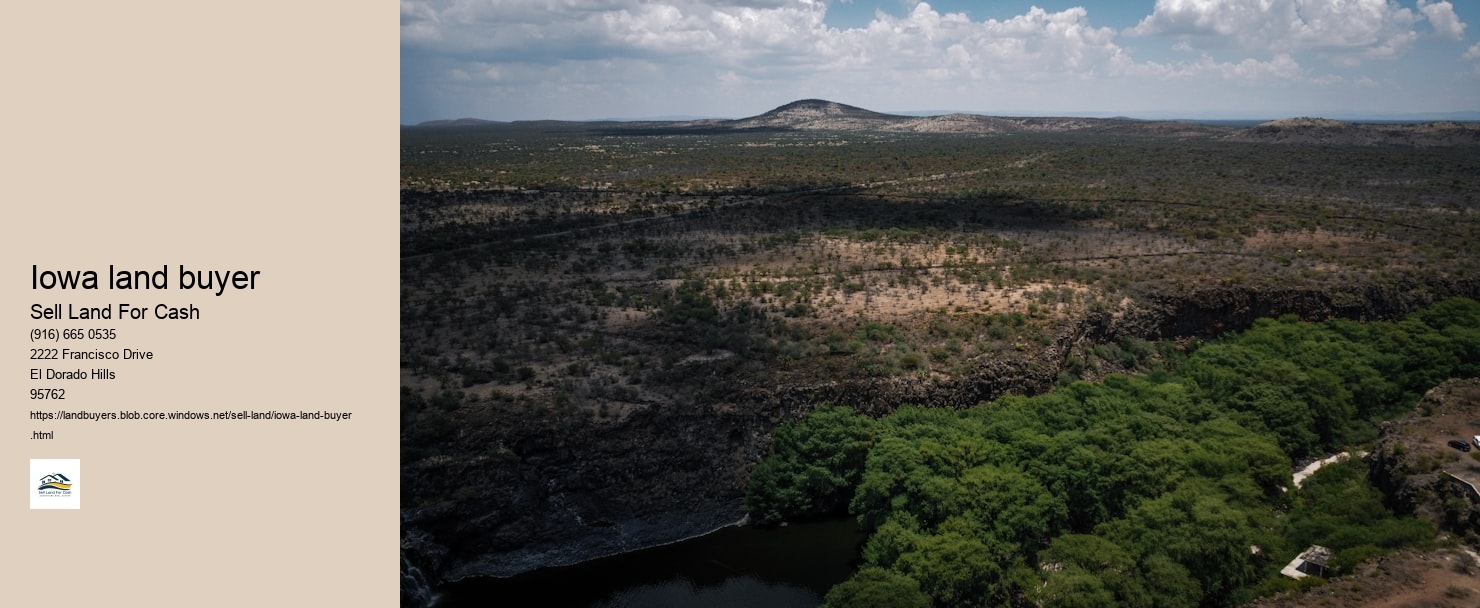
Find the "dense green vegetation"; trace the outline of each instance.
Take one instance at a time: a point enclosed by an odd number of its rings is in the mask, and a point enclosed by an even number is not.
[[[810,516],[847,507],[870,533],[859,572],[828,595],[829,606],[983,606],[1034,602],[1046,606],[1224,606],[1294,585],[1277,576],[1278,569],[1311,543],[1333,548],[1337,573],[1381,551],[1430,541],[1436,531],[1425,521],[1398,518],[1388,511],[1359,463],[1326,467],[1296,491],[1291,480],[1291,460],[1372,440],[1378,422],[1411,407],[1421,393],[1448,376],[1480,374],[1480,303],[1454,298],[1396,322],[1261,320],[1252,329],[1162,360],[1162,369],[1143,376],[1112,375],[1097,383],[1078,382],[1037,397],[1010,396],[963,411],[905,406],[877,421],[838,407],[826,407],[777,431],[774,450],[752,477],[747,500],[754,516],[765,521]]]

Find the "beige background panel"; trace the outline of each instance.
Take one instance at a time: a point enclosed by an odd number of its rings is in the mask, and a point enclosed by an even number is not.
[[[6,128],[0,172],[5,184],[0,304],[0,428],[0,504],[7,569],[0,605],[131,606],[389,606],[398,603],[397,430],[397,179],[398,19],[393,2],[298,2],[22,3],[8,7],[3,49]],[[111,368],[116,381],[28,381],[30,328],[117,328],[121,339],[101,348],[152,350],[153,361],[61,363],[39,367]],[[336,410],[355,413],[349,421],[31,421],[29,410],[68,411]],[[29,458],[81,458],[83,501],[78,511],[30,511]],[[57,302],[79,306],[195,304],[203,320],[32,321],[29,306]],[[177,280],[181,263],[193,270],[261,270],[255,291],[181,291]],[[30,290],[31,264],[53,270],[96,270],[104,283],[98,291]],[[168,291],[108,291],[104,274],[109,264],[131,269],[170,268]],[[28,389],[54,385],[69,389],[64,402],[31,401]],[[32,431],[54,431],[53,441],[30,440]]]

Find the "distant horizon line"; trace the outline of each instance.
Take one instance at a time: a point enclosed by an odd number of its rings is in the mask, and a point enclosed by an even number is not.
[[[1075,110],[1056,112],[1013,109],[987,112],[976,110],[868,110],[884,114],[914,117],[926,117],[965,114],[992,117],[1037,118],[1120,118],[1132,120],[1212,122],[1264,122],[1283,119],[1305,117],[1367,123],[1397,123],[1443,121],[1480,122],[1480,110],[1458,111],[1408,112],[1403,113],[1383,112],[1336,111],[1328,113],[1297,112],[1293,113],[1255,113],[1232,111],[1184,111],[1162,110],[1120,111]],[[667,122],[705,120],[740,120],[762,115],[787,104],[782,104],[753,115],[743,116],[699,115],[671,115],[577,118],[533,118],[491,119],[472,116],[428,119],[413,123],[401,123],[401,126],[415,126],[432,122],[451,122],[469,120],[503,123],[548,121],[571,122]],[[829,100],[820,100],[865,109],[861,106]]]

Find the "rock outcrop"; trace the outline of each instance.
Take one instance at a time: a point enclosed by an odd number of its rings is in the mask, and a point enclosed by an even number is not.
[[[1462,536],[1480,534],[1480,460],[1474,457],[1479,451],[1462,452],[1447,444],[1452,440],[1468,441],[1480,432],[1480,379],[1451,379],[1427,392],[1413,414],[1403,419],[1384,423],[1380,439],[1368,457],[1371,482],[1382,490],[1391,507],[1400,514],[1414,514],[1432,520],[1443,529]]]

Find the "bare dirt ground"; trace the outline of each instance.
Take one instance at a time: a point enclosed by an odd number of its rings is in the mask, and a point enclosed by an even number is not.
[[[1267,598],[1248,605],[1252,608],[1346,607],[1353,608],[1472,608],[1480,604],[1480,561],[1474,553],[1457,549],[1447,549],[1433,552],[1405,552],[1364,564],[1357,575],[1334,579],[1330,583],[1304,592]]]
[[[1480,434],[1480,380],[1468,380],[1446,384],[1442,389],[1448,393],[1441,399],[1425,399],[1419,409],[1428,409],[1428,415],[1416,421],[1409,431],[1441,459],[1443,471],[1480,488],[1480,450],[1474,449],[1472,437]],[[1472,449],[1468,452],[1463,452],[1447,445],[1450,440],[1458,440],[1470,443]],[[1480,598],[1474,605],[1480,606]]]

